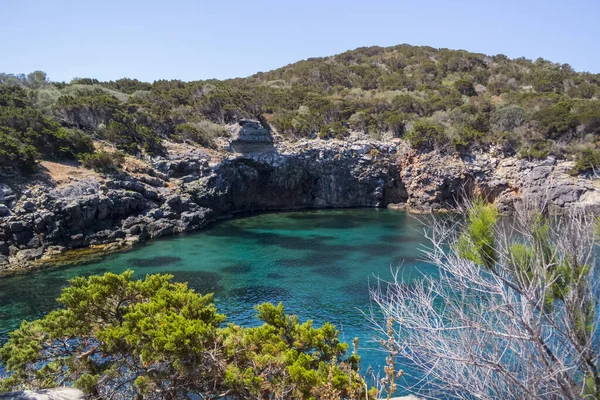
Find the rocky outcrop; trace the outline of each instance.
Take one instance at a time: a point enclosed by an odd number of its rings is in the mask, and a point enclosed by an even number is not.
[[[399,141],[393,143],[368,140],[327,141],[313,140],[289,144],[268,142],[260,123],[247,123],[231,140],[271,146],[266,150],[231,153],[219,162],[210,164],[207,152],[195,149],[169,153],[164,157],[149,159],[146,173],[124,173],[96,178],[73,179],[69,184],[55,187],[45,181],[31,181],[21,185],[0,184],[0,269],[30,267],[46,259],[54,260],[67,250],[95,246],[103,250],[124,248],[141,240],[199,229],[214,219],[240,212],[305,208],[348,207],[383,207],[393,205],[413,211],[432,212],[451,208],[463,195],[476,192],[493,201],[505,212],[510,212],[514,202],[529,196],[545,197],[550,212],[557,213],[576,204],[600,210],[599,180],[590,175],[570,176],[571,163],[550,158],[539,161],[530,161],[484,154],[474,154],[467,157],[416,152]]]
[[[229,158],[214,168],[212,173],[198,181],[187,184],[184,190],[193,194],[196,202],[204,207],[212,207],[218,214],[264,210],[301,208],[352,207],[380,207],[395,202],[407,201],[407,194],[400,179],[396,154],[397,145],[370,141],[358,141],[353,143],[321,142],[316,146],[309,141],[290,146],[281,145],[276,152],[246,154]]]
[[[247,120],[243,120],[232,128],[231,133],[232,138],[229,144],[229,148],[234,151],[240,153],[255,153],[275,151],[274,142],[271,129],[267,124],[263,124],[257,121]]]
[[[18,267],[29,264],[45,255],[56,255],[69,249],[110,244],[114,246],[127,246],[143,239],[199,229],[212,219],[212,211],[198,206],[189,196],[167,187],[155,187],[131,176],[122,176],[118,179],[102,182],[91,180],[76,180],[72,184],[59,188],[50,188],[42,182],[29,184],[17,201],[12,202],[7,215],[2,218],[0,226],[0,264]]]
[[[570,175],[574,163],[566,161],[558,161],[552,157],[542,160],[530,161],[513,157],[503,158],[489,154],[473,154],[467,157],[462,157],[431,153],[419,154],[411,150],[404,155],[400,167],[400,176],[407,189],[408,199],[405,206],[410,210],[436,211],[451,207],[463,196],[478,193],[488,200],[496,203],[500,210],[507,214],[511,212],[515,202],[527,198],[536,198],[546,202],[550,213],[559,214],[566,208],[573,206],[585,206],[596,212],[600,212],[600,180],[590,174],[583,174],[575,176]]]

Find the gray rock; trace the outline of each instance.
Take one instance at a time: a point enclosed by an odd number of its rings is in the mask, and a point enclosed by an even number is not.
[[[6,203],[15,199],[16,199],[16,196],[14,195],[14,191],[7,185],[3,183],[0,183],[0,203]]]
[[[235,151],[241,153],[245,153],[266,152],[275,151],[271,129],[267,124],[263,125],[259,121],[247,120],[241,120],[238,125],[233,129],[232,136],[229,146]]]
[[[155,220],[158,220],[162,218],[163,216],[163,210],[157,208],[150,210],[147,214],[147,216]]]
[[[82,197],[90,194],[91,193],[97,193],[99,185],[97,181],[93,179],[82,179],[73,182],[66,186],[56,189],[52,190],[52,195],[58,198],[71,199],[81,198]]]
[[[11,214],[9,208],[6,206],[2,204],[0,204],[0,217],[3,217],[8,216]]]
[[[174,233],[174,225],[171,221],[164,219],[160,219],[160,220],[150,223],[147,228],[150,237],[157,237],[166,235]]]
[[[141,224],[142,220],[140,217],[136,216],[131,216],[129,217],[123,221],[122,225],[123,229],[128,229],[135,225]]]
[[[145,175],[141,175],[138,179],[143,182],[151,186],[156,187],[162,187],[166,185],[164,181],[157,177]]]
[[[18,221],[14,221],[10,222],[8,226],[10,231],[14,233],[17,233],[23,231],[25,228],[24,222],[19,220]]]
[[[194,181],[199,179],[199,176],[195,174],[191,174],[193,175],[187,175],[180,178],[182,182],[187,183]]]
[[[43,251],[44,251],[43,247],[37,247],[39,248],[21,250],[16,253],[16,259],[20,261],[29,261],[34,260],[39,258],[43,255]]]
[[[87,396],[80,390],[72,388],[63,388],[56,388],[32,391],[28,390],[10,393],[0,394],[0,399],[7,400],[86,400]]]
[[[37,209],[36,208],[35,204],[31,201],[25,201],[22,206],[25,211],[29,213],[33,212]]]

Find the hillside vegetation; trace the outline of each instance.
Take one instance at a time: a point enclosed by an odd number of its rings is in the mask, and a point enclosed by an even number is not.
[[[75,79],[69,83],[50,82],[44,73],[39,71],[26,75],[0,74],[0,167],[19,165],[24,167],[41,158],[89,158],[93,152],[92,139],[113,144],[116,150],[134,155],[161,155],[164,151],[162,139],[196,143],[200,146],[215,147],[215,137],[227,134],[220,125],[235,122],[242,118],[255,118],[269,123],[289,141],[299,138],[344,139],[351,132],[365,133],[376,139],[396,137],[403,138],[420,151],[468,152],[493,147],[504,153],[531,158],[544,158],[550,155],[575,160],[580,171],[600,165],[600,74],[575,72],[569,64],[557,64],[546,60],[510,59],[503,55],[490,56],[464,51],[400,45],[386,48],[376,47],[362,48],[325,58],[313,58],[246,78],[187,82],[162,80],[149,83],[127,78],[106,82],[90,78]]]

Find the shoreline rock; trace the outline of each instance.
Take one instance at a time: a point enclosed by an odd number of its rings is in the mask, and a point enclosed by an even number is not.
[[[119,251],[136,243],[158,237],[197,230],[218,219],[246,212],[299,209],[357,207],[386,207],[414,213],[447,212],[467,193],[478,193],[496,203],[502,212],[509,213],[515,201],[530,196],[546,196],[550,213],[559,213],[567,207],[584,206],[600,211],[600,180],[590,175],[570,176],[571,163],[550,158],[534,161],[476,153],[464,158],[436,153],[418,153],[399,142],[386,142],[362,139],[346,141],[302,140],[293,144],[273,143],[268,151],[233,153],[211,166],[207,154],[200,150],[149,160],[153,167],[147,174],[122,173],[94,178],[71,179],[68,184],[57,186],[46,180],[29,181],[19,185],[0,184],[0,271],[29,270],[70,257],[68,250],[99,249],[103,252]],[[237,135],[234,140],[268,141],[260,126],[251,125],[252,135]]]

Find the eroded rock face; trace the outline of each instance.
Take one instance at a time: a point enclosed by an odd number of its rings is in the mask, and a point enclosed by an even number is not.
[[[409,210],[434,211],[454,206],[465,195],[478,193],[489,201],[495,202],[501,211],[508,213],[512,211],[515,202],[528,198],[536,198],[546,202],[550,213],[557,214],[572,206],[584,206],[596,212],[600,211],[600,199],[599,180],[589,175],[570,176],[569,172],[573,166],[573,162],[557,162],[552,156],[544,160],[529,161],[512,157],[502,158],[488,154],[475,154],[462,158],[457,156],[443,155],[434,152],[421,154],[409,150],[402,158],[400,166],[400,177],[406,187],[408,198],[406,205]]]
[[[306,142],[293,146],[280,146],[277,152],[255,153],[230,158],[215,167],[212,174],[198,181],[186,185],[186,191],[193,193],[197,203],[205,207],[211,207],[218,213],[227,213],[258,210],[327,207],[385,206],[389,203],[406,201],[406,191],[399,178],[399,171],[396,158],[397,145],[383,143],[363,141],[350,144],[321,142],[319,147]]]
[[[452,208],[465,194],[478,193],[497,204],[502,211],[509,213],[515,202],[530,196],[545,197],[550,212],[557,213],[571,206],[585,206],[600,212],[600,181],[592,176],[582,175],[574,177],[568,174],[572,163],[553,160],[530,161],[479,154],[462,157],[434,153],[418,153],[399,142],[393,143],[361,139],[345,141],[303,141],[293,144],[276,143],[267,151],[232,153],[220,162],[210,166],[206,152],[195,150],[150,160],[151,167],[148,174],[131,175],[124,173],[108,177],[72,179],[69,184],[54,188],[46,182],[31,182],[19,187],[0,184],[0,269],[27,267],[40,258],[54,257],[66,250],[94,246],[109,246],[114,249],[151,238],[199,229],[214,219],[238,212],[284,209],[340,207],[383,207],[392,205],[412,211],[429,212]]]

